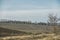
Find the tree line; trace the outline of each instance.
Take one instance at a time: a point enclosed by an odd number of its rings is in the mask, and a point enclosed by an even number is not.
[[[60,19],[60,18],[56,17],[58,16],[53,14],[48,14],[48,19],[47,23],[43,22],[35,23],[37,22],[34,23],[30,21],[18,21],[14,20],[16,21],[11,20],[5,21],[0,21],[0,23],[13,23],[18,24],[16,23],[25,24],[34,24],[38,25],[36,24],[41,25],[53,25],[53,26],[58,24],[58,22]]]

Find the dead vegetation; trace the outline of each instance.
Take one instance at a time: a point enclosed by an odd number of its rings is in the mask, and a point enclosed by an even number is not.
[[[31,35],[19,36],[14,36],[4,37],[0,37],[0,40],[60,40],[60,35],[50,34],[41,34],[37,35]]]

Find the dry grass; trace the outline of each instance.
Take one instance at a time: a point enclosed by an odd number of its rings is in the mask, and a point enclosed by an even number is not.
[[[38,35],[29,35],[21,36],[17,36],[5,37],[1,37],[0,40],[60,40],[60,35],[50,34],[42,34]]]

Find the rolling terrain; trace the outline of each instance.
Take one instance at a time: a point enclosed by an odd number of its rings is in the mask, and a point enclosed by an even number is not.
[[[48,26],[46,25],[42,25],[30,24],[23,24],[17,23],[19,24],[11,23],[0,23],[0,27],[6,28],[9,29],[21,31],[32,32],[39,32],[43,31],[41,32],[50,31]]]
[[[58,34],[53,33],[54,29],[53,31],[53,26],[43,25],[35,24],[31,24],[19,23],[0,23],[0,40],[60,40],[60,26],[55,27],[58,29],[56,31]]]
[[[5,28],[0,27],[0,37],[12,36],[21,35],[19,36],[24,35],[28,35],[29,33],[21,31],[13,30]]]

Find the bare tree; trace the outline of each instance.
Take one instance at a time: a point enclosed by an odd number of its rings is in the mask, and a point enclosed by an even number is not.
[[[57,27],[56,28],[57,24],[57,23],[60,19],[56,16],[58,15],[50,14],[48,16],[48,21],[49,25],[53,26],[53,32],[56,33]]]
[[[49,14],[48,17],[48,21],[50,24],[51,25],[55,26],[57,24],[58,20],[57,15],[51,14]]]

